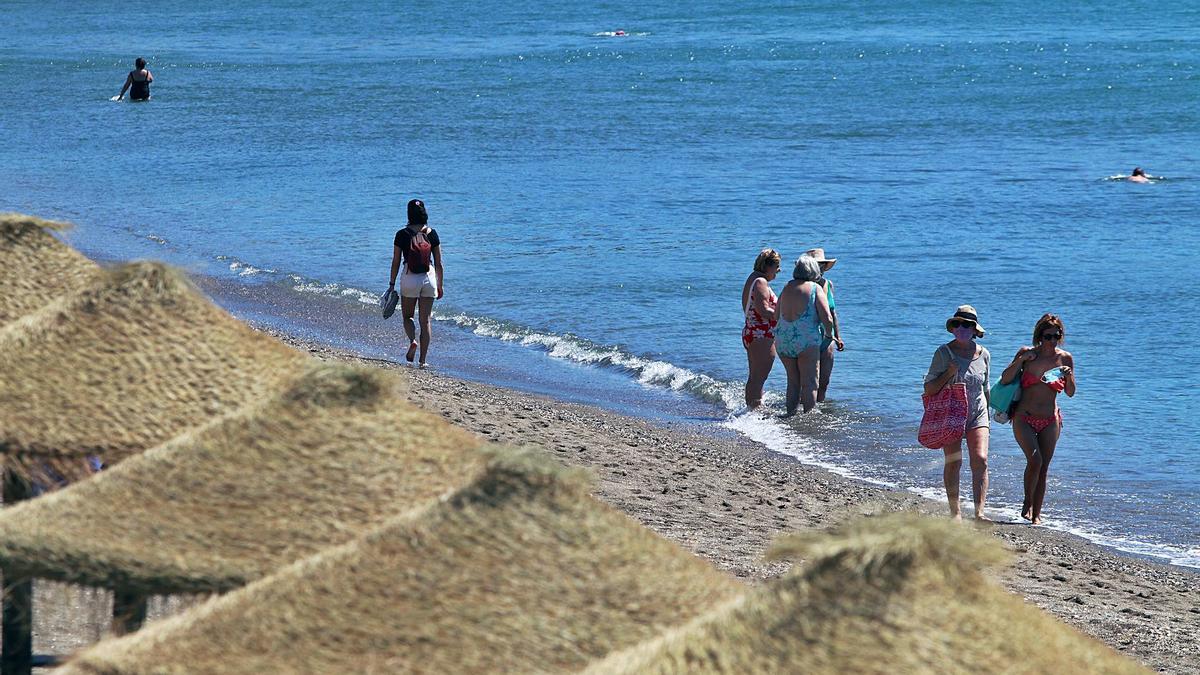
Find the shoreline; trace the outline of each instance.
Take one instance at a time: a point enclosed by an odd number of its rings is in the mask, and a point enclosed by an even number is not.
[[[523,327],[480,327],[485,320],[451,311],[437,349],[438,370],[459,378],[598,407],[621,414],[671,425],[682,422],[713,433],[711,422],[722,427],[717,433],[739,434],[780,453],[859,481],[910,492],[941,504],[940,459],[913,444],[912,420],[899,432],[896,418],[881,415],[879,424],[867,420],[879,410],[834,400],[830,424],[802,418],[788,421],[754,415],[730,415],[740,404],[740,385],[679,365],[629,353],[544,330],[527,333]],[[380,323],[374,300],[364,301],[366,290],[340,287],[334,295],[305,296],[299,303],[275,283],[257,284],[214,274],[193,274],[201,288],[234,315],[271,331],[367,357],[396,361],[397,326]],[[1162,521],[1122,522],[1121,509],[1107,510],[1113,502],[1099,502],[1074,468],[1067,468],[1047,526],[1082,537],[1101,547],[1146,560],[1200,569],[1195,549],[1187,543],[1191,524],[1175,515]],[[989,497],[989,516],[1017,520],[1023,459],[1011,438],[994,438],[993,488]],[[352,291],[357,296],[346,306],[345,294]],[[736,385],[737,403],[732,402],[730,390]],[[710,400],[715,388],[721,402]],[[1163,533],[1173,523],[1183,526]]]
[[[536,445],[568,464],[589,468],[596,474],[595,495],[655,531],[739,578],[755,582],[783,574],[789,563],[765,563],[760,559],[776,535],[789,531],[824,528],[852,515],[907,509],[940,515],[945,505],[917,495],[849,478],[772,451],[749,439],[630,417],[598,408],[417,369],[385,359],[372,358],[264,326],[255,327],[319,359],[346,361],[405,371],[410,401],[496,443]],[[1002,540],[1016,554],[1013,564],[992,574],[1001,585],[1071,625],[1154,668],[1170,672],[1200,672],[1200,572],[1114,552],[1069,533],[1004,522],[979,527]]]

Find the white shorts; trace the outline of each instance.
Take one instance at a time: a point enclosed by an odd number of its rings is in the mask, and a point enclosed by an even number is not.
[[[400,295],[405,298],[436,298],[437,292],[436,271],[431,268],[427,273],[410,273],[406,271],[400,276]]]

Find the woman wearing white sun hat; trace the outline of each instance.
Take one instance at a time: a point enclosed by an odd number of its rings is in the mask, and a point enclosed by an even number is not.
[[[821,276],[816,282],[825,290],[828,301],[829,308],[833,318],[833,331],[831,336],[827,336],[821,345],[819,367],[819,379],[817,395],[817,402],[824,402],[829,384],[834,362],[834,351],[844,351],[845,345],[841,338],[840,326],[836,312],[833,283],[825,275],[837,263],[837,258],[826,258],[824,248],[813,248],[804,253],[816,259],[821,269]]]

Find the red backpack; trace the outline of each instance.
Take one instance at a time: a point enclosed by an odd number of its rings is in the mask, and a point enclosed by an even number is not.
[[[420,232],[413,234],[410,240],[408,255],[406,256],[408,272],[421,274],[429,272],[432,250],[432,246],[426,234],[427,228],[423,228]]]

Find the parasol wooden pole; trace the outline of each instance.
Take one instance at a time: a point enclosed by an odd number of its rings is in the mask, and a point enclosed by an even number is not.
[[[144,595],[121,588],[116,588],[113,592],[112,632],[116,637],[139,630],[145,621],[147,610],[147,599]]]
[[[6,570],[4,580],[2,611],[2,652],[0,656],[0,675],[30,675],[32,669],[32,580],[27,578],[12,579]],[[9,469],[3,469],[3,498],[5,507],[29,498],[31,494],[29,483]]]

